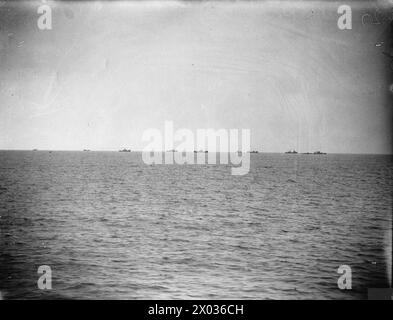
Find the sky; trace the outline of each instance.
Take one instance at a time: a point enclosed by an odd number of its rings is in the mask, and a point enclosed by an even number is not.
[[[143,132],[150,128],[164,129],[164,121],[173,121],[175,129],[251,129],[251,149],[268,152],[282,152],[293,149],[303,152],[323,151],[330,153],[392,153],[392,60],[381,52],[391,52],[388,11],[393,7],[389,2],[366,3],[347,1],[352,9],[352,30],[340,30],[337,25],[339,3],[310,1],[229,1],[221,3],[209,1],[158,2],[142,1],[73,2],[46,1],[52,9],[52,30],[40,30],[37,26],[37,9],[43,2],[25,1],[8,2],[0,1],[0,149],[93,150],[143,149],[146,143],[142,141]]]

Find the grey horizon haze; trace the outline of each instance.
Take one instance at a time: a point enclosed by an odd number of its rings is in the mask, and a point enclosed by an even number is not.
[[[37,9],[41,2],[2,1],[0,5],[0,149],[90,150],[144,149],[142,138],[144,130],[151,128],[163,129],[165,120],[174,121],[175,129],[186,128],[195,131],[200,128],[251,129],[251,150],[280,153],[295,148],[298,152],[359,153],[392,154],[392,149],[391,60],[381,52],[391,50],[388,29],[390,21],[384,20],[381,24],[362,23],[362,15],[375,12],[377,6],[383,14],[392,10],[388,2],[365,3],[352,1],[344,2],[352,7],[352,30],[340,30],[337,26],[339,2],[253,2],[134,2],[130,1],[108,2],[74,2],[46,1],[52,9],[52,30],[39,30],[37,26]]]

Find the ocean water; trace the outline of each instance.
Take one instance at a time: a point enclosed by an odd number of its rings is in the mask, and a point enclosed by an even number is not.
[[[231,176],[229,165],[147,165],[142,162],[140,153],[94,152],[0,151],[0,292],[4,299],[43,299],[47,298],[82,299],[173,299],[362,299],[367,297],[367,287],[388,287],[391,251],[388,247],[391,232],[393,156],[359,155],[321,155],[251,154],[251,171],[245,176]],[[37,286],[39,265],[49,265],[52,271],[52,290],[39,290]],[[337,285],[339,265],[349,265],[352,270],[352,290],[340,290]]]

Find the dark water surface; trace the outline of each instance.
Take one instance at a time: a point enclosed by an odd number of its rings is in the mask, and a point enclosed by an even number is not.
[[[3,298],[89,298],[130,299],[193,298],[308,299],[366,298],[367,287],[388,287],[387,263],[390,253],[386,248],[391,230],[393,156],[352,155],[318,155],[251,154],[251,172],[244,176],[232,176],[228,165],[147,165],[142,162],[140,153],[90,152],[0,151],[0,288]],[[52,268],[53,290],[43,292],[37,288],[37,270],[40,265],[48,265]],[[342,263],[352,267],[353,290],[342,291],[337,288],[338,268]]]

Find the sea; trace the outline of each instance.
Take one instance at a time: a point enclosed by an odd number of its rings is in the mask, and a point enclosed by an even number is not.
[[[389,287],[391,283],[392,186],[393,156],[336,154],[319,155],[252,153],[250,173],[240,176],[231,175],[231,164],[179,164],[146,165],[139,152],[25,151],[0,151],[0,298],[5,299],[366,299],[368,288]],[[51,288],[41,289],[37,285],[42,273],[38,272],[41,265],[50,267]],[[349,266],[350,288],[339,289],[340,266]]]

